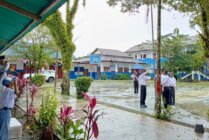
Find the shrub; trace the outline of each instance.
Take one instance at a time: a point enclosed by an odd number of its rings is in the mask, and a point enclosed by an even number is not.
[[[51,92],[47,91],[46,94],[45,92],[42,98],[42,103],[38,112],[39,112],[38,115],[37,122],[39,127],[43,132],[43,133],[45,136],[47,132],[52,132],[48,130],[52,130],[54,126],[54,124],[56,119],[57,113],[56,111],[59,105],[59,104],[58,100],[56,96],[49,93]]]
[[[116,75],[113,75],[111,79],[114,80],[129,80],[130,78],[128,74],[120,74],[120,73]]]
[[[171,111],[171,106],[166,107],[168,108],[163,109],[160,115],[160,116],[157,117],[157,114],[155,114],[155,117],[162,120],[170,121],[171,119],[172,114]]]
[[[34,76],[34,78],[33,76],[31,80],[33,84],[35,84],[37,86],[42,86],[45,82],[45,76],[38,74]]]
[[[77,98],[80,99],[84,97],[83,94],[84,93],[88,92],[89,89],[93,80],[92,78],[88,77],[79,77],[81,78],[77,78],[75,81],[76,90]]]
[[[82,128],[82,124],[79,120],[75,120],[74,122],[75,117],[73,113],[74,113],[74,109],[73,111],[72,107],[63,105],[63,107],[61,107],[59,115],[57,118],[59,123],[58,123],[56,128],[55,131],[58,136],[61,140],[84,140],[84,138],[80,138],[81,135],[84,135],[84,132]]]
[[[101,80],[106,80],[107,78],[107,77],[104,73],[101,77]]]

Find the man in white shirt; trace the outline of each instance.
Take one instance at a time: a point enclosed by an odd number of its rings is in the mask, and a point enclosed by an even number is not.
[[[147,73],[145,69],[144,72],[140,75],[138,79],[140,86],[140,95],[141,93],[140,98],[140,107],[145,108],[148,106],[145,104],[146,96],[146,80],[149,80],[151,78],[145,75],[149,74],[148,73],[148,71]]]
[[[169,101],[169,95],[170,97],[169,92],[169,76],[167,75],[167,71],[165,70],[162,72],[161,79],[162,93],[164,105],[165,108],[168,108],[166,107],[170,104]]]
[[[170,100],[170,105],[175,106],[175,94],[176,80],[174,76],[174,74],[172,71],[170,74],[169,82],[169,86]]]

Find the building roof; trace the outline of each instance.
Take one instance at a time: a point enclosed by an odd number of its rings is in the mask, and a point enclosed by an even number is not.
[[[60,6],[66,2],[66,0],[1,0],[0,3],[0,53],[1,53],[8,48],[18,40],[29,32],[39,24],[42,22],[50,15],[60,7]]]
[[[136,45],[125,51],[125,53],[129,53],[134,52],[144,51],[153,50],[152,43],[148,42],[143,42],[142,44]]]
[[[133,58],[127,55],[127,54],[122,52],[122,51],[111,49],[96,48],[91,54],[101,54],[103,56],[118,56],[120,57]]]
[[[134,59],[126,54],[127,53],[120,52],[122,51],[109,49],[96,48],[91,54],[77,59],[73,62],[78,63],[89,63],[90,59],[90,55],[93,54],[100,54],[101,56],[101,61],[106,62],[116,62],[131,63],[139,63],[139,61]]]

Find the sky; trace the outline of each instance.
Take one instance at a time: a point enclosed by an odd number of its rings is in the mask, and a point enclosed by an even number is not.
[[[123,13],[120,12],[120,6],[114,7],[109,7],[106,0],[87,0],[85,8],[80,4],[80,6],[74,22],[75,26],[74,33],[74,41],[76,45],[76,49],[75,53],[75,57],[84,56],[92,52],[96,48],[117,49],[115,50],[125,51],[133,46],[152,39],[151,36],[151,24],[150,15],[149,18],[148,23],[146,23],[146,12],[147,6],[140,7],[140,12],[135,14]],[[175,28],[179,28],[180,33],[190,35],[196,35],[197,34],[195,30],[189,27],[189,18],[186,16],[175,11],[168,11],[162,10],[162,35],[168,34],[173,32]],[[154,9],[154,34],[156,39],[157,28],[156,30],[157,20],[157,9]],[[61,6],[60,10],[64,19],[65,16],[65,6]]]

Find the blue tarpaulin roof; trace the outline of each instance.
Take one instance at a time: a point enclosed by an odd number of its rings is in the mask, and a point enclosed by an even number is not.
[[[137,59],[141,62],[147,64],[154,64],[155,60],[151,58],[145,58],[143,59]],[[162,58],[160,59],[161,63],[163,63],[169,60],[166,58]]]
[[[131,69],[145,69],[139,64],[135,64],[131,66]]]

